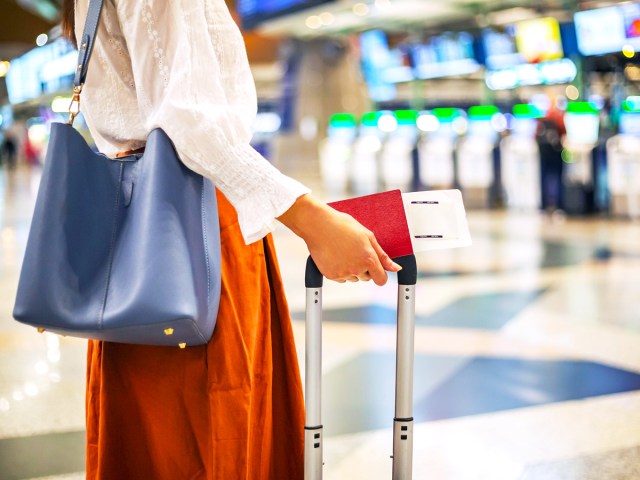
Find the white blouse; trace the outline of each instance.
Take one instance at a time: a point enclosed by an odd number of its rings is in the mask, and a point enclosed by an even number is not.
[[[81,99],[81,109],[99,150],[108,156],[142,147],[148,134],[155,127],[162,128],[172,140],[181,159],[187,167],[212,180],[236,209],[242,234],[247,244],[257,241],[274,229],[276,218],[286,211],[299,196],[309,192],[308,188],[280,172],[249,145],[257,107],[255,87],[248,63],[243,39],[223,0],[105,0],[98,32]],[[87,14],[88,0],[76,0],[76,37],[80,38]]]

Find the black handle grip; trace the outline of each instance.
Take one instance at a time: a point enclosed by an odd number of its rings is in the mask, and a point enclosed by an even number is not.
[[[306,288],[322,288],[323,284],[323,276],[316,265],[311,256],[309,256],[307,261],[305,275],[305,284]]]
[[[396,263],[403,267],[398,273],[398,283],[402,285],[415,285],[417,282],[417,267],[415,254],[399,257],[393,259]],[[323,284],[323,276],[317,267],[311,256],[309,256],[307,261],[305,275],[305,284],[306,288],[322,288]]]
[[[398,285],[416,285],[417,281],[417,265],[415,256],[416,255],[412,254],[407,256],[397,257],[392,260],[403,268],[397,273],[398,277]]]

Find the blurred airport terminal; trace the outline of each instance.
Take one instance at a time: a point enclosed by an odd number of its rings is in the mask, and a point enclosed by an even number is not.
[[[229,0],[229,5],[244,34],[259,101],[253,144],[273,165],[310,186],[317,195],[328,201],[395,189],[405,191],[459,189],[463,195],[473,243],[472,247],[428,252],[418,256],[415,386],[414,478],[437,480],[640,480],[640,3],[627,1],[547,0]],[[59,33],[60,0],[0,0],[0,480],[39,478],[84,479],[84,427],[85,341],[39,333],[12,320],[13,301],[51,124],[67,119],[77,52]],[[328,480],[390,479],[395,365],[395,275],[386,285],[325,283],[323,421],[325,428],[324,474]],[[274,233],[298,344],[300,364],[304,365],[305,244],[282,226]],[[74,125],[89,139],[82,116]]]

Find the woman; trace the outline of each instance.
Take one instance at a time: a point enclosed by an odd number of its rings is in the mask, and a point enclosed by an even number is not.
[[[216,329],[209,345],[184,349],[127,345],[93,341],[89,342],[87,377],[87,478],[121,479],[298,479],[303,477],[303,399],[290,322],[270,232],[278,219],[304,240],[324,277],[341,282],[373,279],[379,285],[386,283],[385,269],[395,272],[399,269],[380,248],[372,234],[348,215],[340,214],[313,198],[306,187],[280,173],[249,146],[250,128],[256,113],[256,96],[241,36],[223,0],[105,0],[92,60],[82,94],[82,110],[99,150],[111,157],[143,147],[148,132],[159,126],[170,136],[184,165],[214,181],[218,189],[222,250],[222,292]],[[87,14],[88,0],[65,0],[63,27],[71,39],[79,38]]]

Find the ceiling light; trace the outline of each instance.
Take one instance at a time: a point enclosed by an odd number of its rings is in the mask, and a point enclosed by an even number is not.
[[[334,22],[335,18],[333,14],[329,12],[323,12],[319,17],[323,25],[330,25]]]
[[[7,74],[10,66],[10,62],[8,61],[0,61],[0,78],[5,77]]]
[[[391,5],[391,1],[389,0],[375,0],[375,7],[381,10],[389,8]]]
[[[364,3],[356,3],[352,8],[353,13],[356,15],[360,16],[364,16],[368,14],[370,10],[368,5]]]
[[[515,23],[517,22],[534,18],[538,16],[534,10],[528,8],[516,7],[490,13],[489,18],[490,23],[496,25],[503,25]]]
[[[307,18],[305,23],[307,27],[313,29],[317,29],[321,27],[323,22],[319,16],[313,15],[314,16],[310,16]]]
[[[36,39],[36,45],[40,47],[46,44],[48,40],[48,35],[43,33],[43,34],[38,35],[38,36]]]

